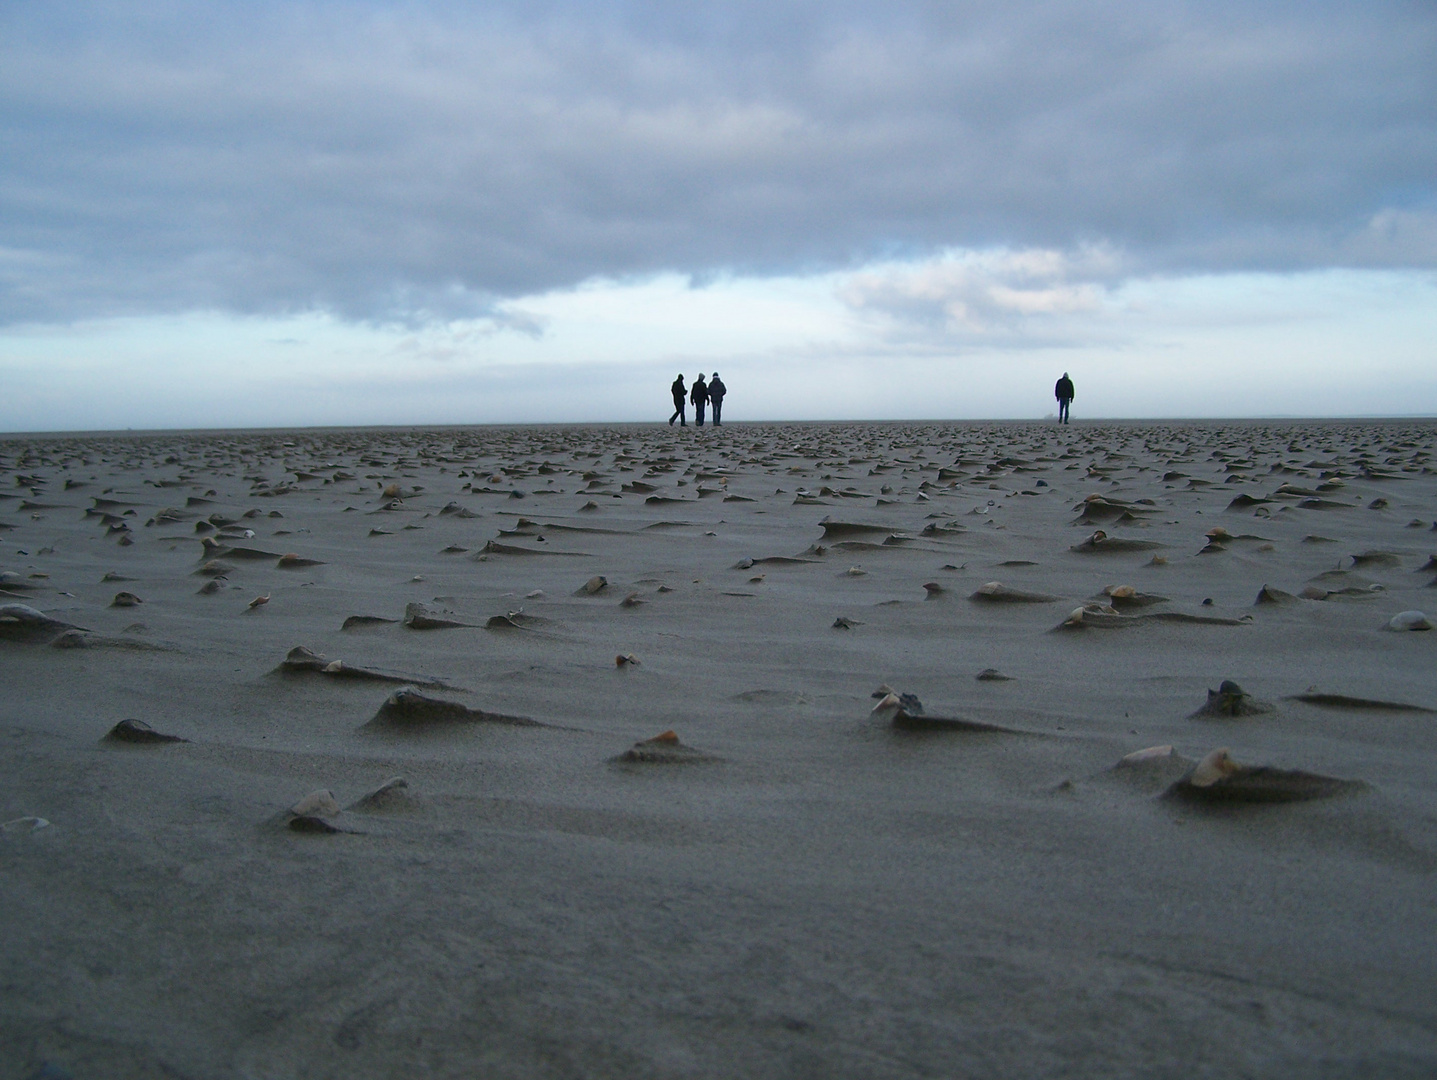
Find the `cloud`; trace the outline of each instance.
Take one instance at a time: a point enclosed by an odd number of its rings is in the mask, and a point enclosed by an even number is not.
[[[837,295],[853,312],[899,327],[931,334],[948,343],[1004,335],[1032,344],[1034,324],[1100,311],[1106,299],[1108,283],[1114,280],[1121,261],[1105,250],[1087,249],[1074,254],[1042,249],[1015,251],[954,252],[925,262],[887,265],[852,274],[838,286]]]
[[[497,316],[506,301],[600,278],[844,271],[900,257],[931,259],[946,251],[1121,251],[1129,273],[1173,273],[1436,265],[1437,163],[1437,10],[1426,4],[956,3],[709,4],[539,2],[484,5],[315,2],[224,4],[116,2],[5,6],[0,12],[0,323],[207,310],[278,316],[319,310],[357,321],[414,325]],[[864,307],[930,303],[965,325],[994,325],[1032,308],[1092,303],[1103,281],[1055,278],[1041,289],[1014,267],[996,271],[1008,286],[958,281],[978,270],[934,265],[935,279],[870,287]]]

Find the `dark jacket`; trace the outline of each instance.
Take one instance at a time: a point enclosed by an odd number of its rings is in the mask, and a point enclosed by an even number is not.
[[[685,399],[687,392],[682,376],[678,376],[671,387],[671,391],[676,404],[681,404]]]
[[[698,405],[702,403],[706,403],[709,399],[709,390],[701,375],[696,380],[692,386],[690,393],[690,400],[693,404]]]
[[[707,390],[709,398],[713,401],[721,401],[726,393],[726,388],[721,379],[714,377],[708,384]]]
[[[1055,398],[1059,400],[1073,400],[1075,395],[1072,381],[1065,376],[1059,379],[1055,385]]]

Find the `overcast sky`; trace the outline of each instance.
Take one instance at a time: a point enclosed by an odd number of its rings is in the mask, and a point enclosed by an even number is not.
[[[665,419],[673,374],[723,371],[730,418],[1041,417],[1053,410],[1052,382],[1066,370],[1078,385],[1073,417],[1437,414],[1437,4],[1413,3],[920,2],[510,3],[185,2],[0,3],[0,430]]]

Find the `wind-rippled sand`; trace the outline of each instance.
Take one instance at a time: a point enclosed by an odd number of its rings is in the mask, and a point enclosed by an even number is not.
[[[0,1077],[465,1077],[1432,1076],[1437,1070],[1437,636],[1410,612],[1437,616],[1437,426],[1430,422],[1130,423],[1072,426],[955,423],[407,429],[0,438],[0,904]]]

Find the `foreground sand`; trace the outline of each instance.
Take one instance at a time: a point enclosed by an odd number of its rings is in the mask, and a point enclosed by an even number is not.
[[[1437,1069],[1437,633],[1387,630],[1401,611],[1436,612],[1434,423],[871,424],[335,431],[0,438],[0,598],[83,630],[0,616],[0,904],[0,1077],[406,1077],[1431,1076]],[[1164,799],[1167,786],[1217,746],[1241,760],[1361,782],[1332,799],[1261,805]],[[296,645],[348,665],[451,686],[423,693],[546,727],[458,718],[416,727],[370,723],[402,683],[276,669]],[[1008,730],[903,732],[869,713],[884,682],[938,713]],[[706,761],[615,763],[630,745],[671,729]],[[1192,717],[1225,678],[1274,710],[1238,718]],[[286,810],[319,788],[350,809],[318,815],[335,833],[292,830]],[[1119,584],[1166,600],[1060,623]],[[137,746],[101,740],[126,717],[190,741]],[[370,810],[352,804],[397,775],[405,796]],[[1170,743],[1175,754],[1114,771],[1129,752]]]

